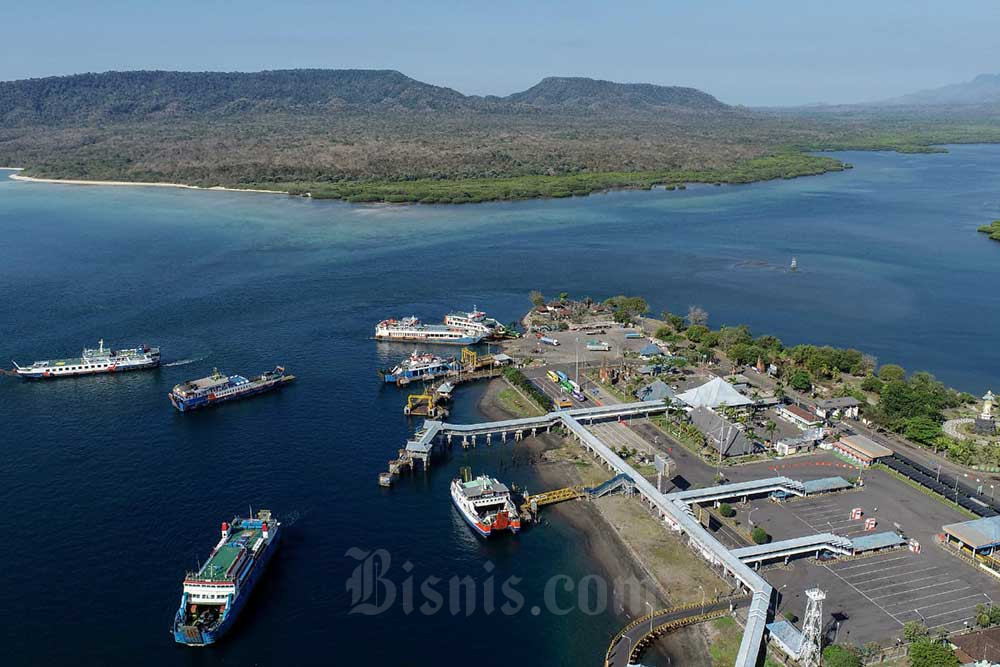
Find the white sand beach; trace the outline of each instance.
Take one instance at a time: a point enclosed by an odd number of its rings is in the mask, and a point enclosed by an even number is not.
[[[167,187],[211,191],[244,192],[272,194],[290,194],[286,191],[242,188],[233,188],[218,186],[206,187],[175,183],[151,182],[105,181],[93,180],[59,179],[41,178],[12,174],[8,177],[15,180],[42,183],[72,185],[113,186]],[[24,168],[9,168],[18,172]]]

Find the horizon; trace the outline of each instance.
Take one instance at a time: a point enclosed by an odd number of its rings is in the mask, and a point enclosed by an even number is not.
[[[1000,17],[1000,5],[979,0],[955,6],[936,1],[909,3],[894,0],[874,6],[853,0],[835,7],[805,6],[785,0],[763,6],[723,3],[709,8],[688,2],[669,7],[641,0],[613,13],[560,3],[542,8],[516,1],[502,13],[476,8],[454,8],[435,2],[417,7],[391,2],[372,3],[363,7],[331,7],[300,2],[277,6],[251,1],[239,13],[182,2],[165,7],[136,8],[120,3],[84,8],[70,5],[39,20],[32,8],[15,5],[9,8],[8,56],[0,65],[0,80],[7,81],[109,71],[250,72],[291,69],[393,69],[419,81],[473,95],[503,97],[529,88],[544,78],[554,76],[697,88],[732,106],[794,106],[855,104],[878,101],[974,79],[977,75],[992,73],[992,27]]]

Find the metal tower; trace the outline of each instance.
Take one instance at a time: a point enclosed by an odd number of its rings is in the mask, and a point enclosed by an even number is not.
[[[799,651],[798,662],[803,667],[819,667],[821,659],[823,614],[822,603],[826,596],[825,592],[816,588],[807,590],[806,594],[808,599],[803,624],[801,647]]]

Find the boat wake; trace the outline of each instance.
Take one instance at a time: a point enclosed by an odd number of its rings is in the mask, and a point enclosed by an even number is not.
[[[197,362],[202,360],[206,357],[203,356],[199,357],[174,361],[161,365],[164,367],[169,367],[182,366]]]

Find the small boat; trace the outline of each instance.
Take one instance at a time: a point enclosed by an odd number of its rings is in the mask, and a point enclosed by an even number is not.
[[[279,545],[282,523],[273,519],[269,510],[260,510],[255,518],[237,518],[221,524],[221,538],[204,564],[196,572],[188,572],[184,579],[181,600],[170,631],[177,643],[194,646],[203,646],[213,644],[230,629],[244,606],[260,576]]]
[[[482,537],[489,537],[497,532],[506,531],[517,533],[521,529],[520,517],[509,488],[494,478],[484,475],[471,479],[455,478],[451,485],[451,497],[463,519]]]
[[[793,257],[790,266],[790,270],[792,271],[796,271],[798,266],[796,257]]]
[[[294,380],[294,376],[286,373],[284,367],[279,366],[272,370],[250,379],[240,375],[227,376],[214,369],[212,375],[203,378],[191,380],[176,385],[167,396],[178,411],[184,412],[233,400],[237,400],[279,388]]]

